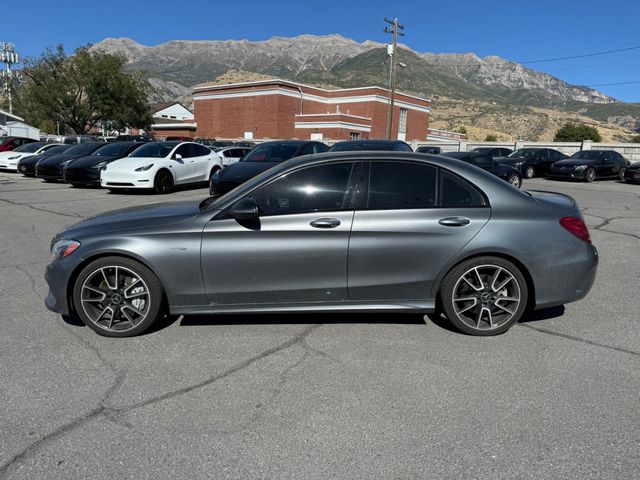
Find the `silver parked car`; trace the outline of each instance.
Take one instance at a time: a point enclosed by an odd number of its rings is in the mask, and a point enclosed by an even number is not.
[[[365,151],[309,155],[289,160],[251,179],[222,197],[206,199],[200,203],[186,202],[130,208],[87,219],[57,234],[52,241],[53,260],[45,274],[50,288],[45,304],[61,314],[77,314],[87,325],[105,336],[127,336],[142,333],[156,321],[166,304],[172,314],[202,314],[238,312],[363,311],[432,312],[440,309],[459,330],[476,335],[501,334],[521,318],[525,310],[558,305],[584,298],[595,279],[598,256],[575,201],[566,195],[544,192],[523,192],[478,167],[450,158],[405,152],[370,152]]]

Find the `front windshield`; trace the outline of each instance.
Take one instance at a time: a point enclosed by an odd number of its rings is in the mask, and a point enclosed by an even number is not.
[[[43,155],[49,156],[66,152],[70,147],[71,149],[71,145],[61,145],[59,146],[51,147],[44,152]]]
[[[78,144],[74,145],[68,149],[65,153],[71,155],[88,155],[94,152],[101,145],[95,141],[90,143],[86,143]]]
[[[286,143],[272,143],[268,144],[263,144],[256,147],[240,161],[244,162],[281,162],[289,159],[295,156],[298,149],[298,144]]]
[[[525,159],[532,158],[536,154],[538,150],[532,149],[519,149],[508,155],[508,158],[527,158]]]
[[[597,160],[600,156],[601,152],[597,151],[589,150],[584,150],[586,151],[581,151],[577,152],[570,156],[571,159]]]
[[[29,143],[21,146],[15,149],[14,148],[14,152],[18,152],[31,153],[35,152],[43,146],[45,145],[45,143],[39,142],[32,142],[34,143]]]
[[[180,142],[154,142],[143,145],[130,154],[130,157],[141,157],[162,158],[167,157],[170,153]]]
[[[108,144],[100,148],[94,152],[94,155],[99,156],[113,156],[126,155],[131,147],[131,143],[115,143],[111,144]]]

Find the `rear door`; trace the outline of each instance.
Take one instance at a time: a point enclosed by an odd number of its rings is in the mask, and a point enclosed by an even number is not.
[[[363,170],[359,179],[364,188],[359,188],[349,248],[348,288],[350,300],[371,301],[424,300],[428,299],[436,278],[446,263],[480,231],[490,217],[490,209],[483,194],[465,180],[450,172],[425,163],[390,161],[371,161]]]

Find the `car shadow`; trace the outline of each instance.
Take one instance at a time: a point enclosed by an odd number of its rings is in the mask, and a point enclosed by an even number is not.
[[[128,189],[124,188],[120,189],[108,190],[107,195],[119,195],[150,196],[169,196],[173,193],[202,189],[208,189],[208,183],[197,183],[195,184],[182,185],[174,186],[173,191],[167,194],[157,194],[152,188],[146,189],[138,189],[134,188]],[[206,196],[209,196],[208,191]]]
[[[563,316],[565,312],[565,305],[550,307],[548,308],[537,310],[527,312],[519,321],[518,323],[527,323],[541,321],[559,317]]]

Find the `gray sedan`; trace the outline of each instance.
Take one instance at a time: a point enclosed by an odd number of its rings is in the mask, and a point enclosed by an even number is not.
[[[45,272],[49,288],[46,305],[60,314],[75,314],[99,334],[120,337],[144,333],[167,309],[173,314],[189,314],[329,311],[442,312],[461,331],[475,335],[492,335],[506,331],[529,309],[553,306],[579,300],[587,294],[595,278],[598,256],[576,203],[568,196],[545,192],[523,192],[479,168],[454,159],[403,152],[360,152],[310,155],[289,160],[265,172],[223,196],[196,203],[186,202],[138,207],[108,213],[81,222],[57,234],[52,241],[53,260]]]

